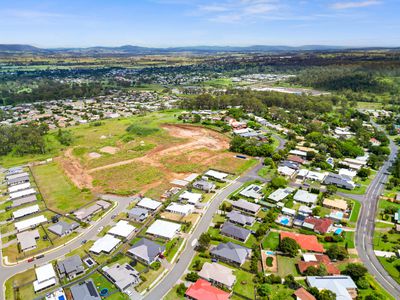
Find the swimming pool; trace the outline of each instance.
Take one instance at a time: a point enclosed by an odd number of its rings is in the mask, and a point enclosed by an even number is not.
[[[343,231],[343,229],[339,228],[337,229],[336,229],[334,233],[337,235],[340,235]]]
[[[275,252],[270,250],[266,250],[265,253],[268,255],[275,255]]]
[[[285,218],[284,218],[279,221],[282,225],[288,225],[290,221],[289,219]]]
[[[65,299],[64,295],[62,295],[58,297],[58,300],[65,300]]]

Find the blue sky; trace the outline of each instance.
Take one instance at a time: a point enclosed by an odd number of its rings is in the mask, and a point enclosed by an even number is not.
[[[355,46],[400,46],[400,0],[214,0],[54,0],[0,0],[0,43],[21,43],[44,47],[52,47],[93,46],[97,45],[114,46],[127,44],[158,47],[177,46],[210,45],[303,45],[317,44]]]

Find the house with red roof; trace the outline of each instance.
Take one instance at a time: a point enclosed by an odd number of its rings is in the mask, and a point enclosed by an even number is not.
[[[306,163],[305,162],[305,160],[300,157],[301,156],[293,155],[289,155],[287,158],[287,160],[297,163],[302,164]]]
[[[304,227],[308,229],[310,229],[319,234],[325,234],[331,230],[333,225],[333,221],[331,219],[327,218],[326,218],[307,217],[304,221],[302,225]]]
[[[299,261],[297,265],[300,273],[304,274],[306,270],[310,267],[321,268],[319,267],[324,266],[329,276],[330,275],[340,275],[340,270],[333,264],[328,256],[323,254],[308,254],[310,255],[305,255],[303,256],[308,258],[301,261]]]
[[[280,239],[281,241],[286,237],[290,238],[294,240],[299,244],[300,248],[307,251],[323,253],[324,251],[323,245],[319,243],[316,236],[312,235],[308,235],[291,232],[286,232],[282,231],[284,232],[280,232]]]
[[[185,295],[188,299],[199,300],[225,300],[229,299],[230,295],[230,294],[211,285],[211,283],[203,279],[198,279],[195,283],[190,286],[189,287],[186,292]]]
[[[310,293],[305,289],[302,287],[298,289],[293,293],[293,295],[294,299],[299,300],[316,300],[316,298]]]

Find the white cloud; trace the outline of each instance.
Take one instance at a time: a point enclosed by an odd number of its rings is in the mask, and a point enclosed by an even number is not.
[[[356,1],[338,2],[334,3],[331,7],[335,9],[344,9],[359,8],[366,7],[374,5],[378,5],[382,3],[381,1],[375,0],[368,0],[364,1]]]

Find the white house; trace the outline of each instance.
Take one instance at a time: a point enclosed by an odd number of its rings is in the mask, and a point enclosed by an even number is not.
[[[185,216],[186,216],[191,213],[194,209],[195,208],[193,205],[187,204],[183,204],[172,202],[166,209],[167,211]]]
[[[162,220],[157,220],[147,229],[146,233],[152,235],[168,239],[172,239],[180,230],[182,225],[175,223]]]
[[[45,289],[56,284],[57,280],[56,274],[53,267],[51,263],[44,265],[35,269],[36,276],[37,280],[33,282],[34,291],[37,292]]]

